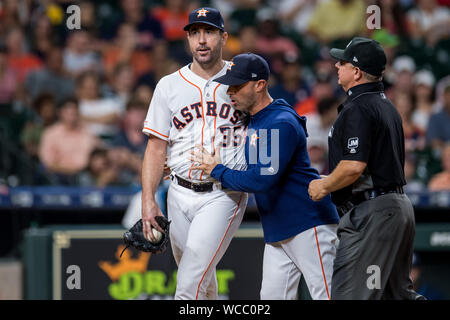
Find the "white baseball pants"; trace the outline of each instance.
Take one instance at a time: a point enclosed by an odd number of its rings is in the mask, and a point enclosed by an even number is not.
[[[173,254],[178,266],[177,279],[177,285],[175,299],[200,300],[200,299],[218,300],[216,272],[216,266],[224,254],[241,223],[248,200],[248,194],[234,191],[215,190],[208,192],[196,192],[178,185],[173,181],[169,188],[167,201],[168,217],[172,222],[170,226],[170,237]]]
[[[296,299],[300,278],[303,275],[311,296],[315,300],[329,300],[331,296],[331,279],[333,271],[333,264],[336,253],[335,243],[337,238],[336,232],[338,227],[335,223],[331,225],[323,225],[308,229],[286,240],[274,243],[267,243],[265,246],[263,264],[263,275],[262,286],[260,294],[262,300],[291,300]]]

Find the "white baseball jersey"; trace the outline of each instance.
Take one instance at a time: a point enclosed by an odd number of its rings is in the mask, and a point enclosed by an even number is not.
[[[194,164],[190,159],[192,151],[197,143],[211,152],[221,151],[221,163],[232,169],[244,170],[246,166],[244,150],[245,130],[241,117],[242,113],[233,109],[226,91],[228,87],[212,80],[225,74],[229,64],[227,61],[223,68],[209,80],[204,79],[193,73],[188,65],[173,73],[162,78],[157,85],[150,105],[144,126],[143,132],[168,141],[168,165],[173,173],[185,179],[193,181],[212,181],[213,179],[203,172],[190,169]],[[167,200],[168,217],[171,221],[170,237],[173,255],[178,267],[175,299],[217,299],[216,267],[229,245],[243,218],[248,198],[248,194],[235,191],[218,189],[208,192],[196,192],[181,186],[176,183],[171,183],[168,191]]]
[[[181,177],[193,181],[209,181],[214,180],[202,171],[192,171],[193,162],[189,160],[190,153],[198,143],[211,152],[215,152],[220,148],[222,164],[232,169],[245,170],[246,164],[244,150],[245,130],[240,111],[234,110],[226,93],[228,87],[212,80],[225,74],[230,63],[226,62],[223,68],[209,80],[204,79],[192,72],[188,65],[173,73],[162,78],[156,86],[144,124],[143,132],[165,140],[169,142],[168,155],[168,165],[172,171]]]

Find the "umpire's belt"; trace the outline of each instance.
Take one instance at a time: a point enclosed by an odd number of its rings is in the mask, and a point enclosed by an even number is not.
[[[217,188],[217,183],[213,182],[201,182],[197,183],[191,182],[182,178],[177,175],[173,175],[171,176],[173,181],[176,181],[177,184],[188,189],[190,189],[196,192],[207,192],[212,191],[216,189],[221,189],[219,188],[221,187]]]
[[[403,194],[404,192],[402,186],[394,186],[396,187],[382,188],[375,188],[364,191],[354,195],[348,200],[341,205],[336,207],[341,217],[356,206],[363,202],[367,200],[373,199],[379,196],[384,195],[390,193],[394,193]]]

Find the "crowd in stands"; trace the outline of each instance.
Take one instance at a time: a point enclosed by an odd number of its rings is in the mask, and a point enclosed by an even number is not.
[[[245,0],[118,0],[114,1],[19,0],[0,2],[0,184],[13,187],[23,185],[123,186],[139,185],[142,161],[147,139],[141,130],[156,83],[164,76],[175,71],[192,60],[186,44],[184,28],[190,11],[201,6],[211,6],[221,10],[229,36],[223,56],[228,60],[241,52],[255,52],[268,60],[272,73],[269,82],[269,93],[275,98],[284,98],[299,114],[307,117],[308,148],[312,164],[323,174],[327,174],[327,148],[328,133],[337,115],[337,107],[345,98],[345,92],[338,86],[335,62],[328,54],[330,47],[344,47],[352,37],[359,35],[373,38],[380,42],[386,51],[388,61],[383,80],[388,98],[393,102],[402,117],[405,136],[407,191],[450,190],[450,0]],[[65,11],[72,4],[78,5],[81,13],[81,29],[70,30],[65,23],[70,15]],[[368,29],[366,23],[370,14],[365,11],[369,5],[377,5],[381,10],[381,29]]]

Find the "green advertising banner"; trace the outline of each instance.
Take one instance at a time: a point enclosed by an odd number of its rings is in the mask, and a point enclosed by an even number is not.
[[[442,223],[424,223],[416,225],[416,232],[414,246],[415,250],[420,251],[450,251],[450,224]]]
[[[122,240],[123,230],[65,230],[54,232],[52,249],[53,261],[53,299],[112,299],[116,300],[135,299],[173,299],[176,287],[176,277],[177,267],[169,248],[164,254],[153,255],[128,248],[119,259],[124,246]],[[217,267],[217,279],[219,299],[259,299],[259,294],[262,272],[262,262],[264,246],[261,229],[241,229],[237,233],[225,255]]]
[[[177,267],[169,247],[164,254],[152,255],[136,251],[130,248],[119,258],[123,248],[122,235],[125,230],[119,226],[92,225],[70,226],[65,225],[46,228],[31,228],[24,233],[23,251],[24,291],[25,299],[92,299],[111,300],[134,299],[173,299],[175,291]],[[242,224],[217,268],[217,278],[219,298],[235,300],[259,299],[262,273],[262,264],[264,245],[260,224]],[[414,248],[422,257],[423,280],[429,282],[449,294],[448,262],[450,258],[450,224],[437,223],[431,224],[422,223],[416,225]],[[299,289],[299,299],[308,299],[309,295],[305,285],[301,283]]]

